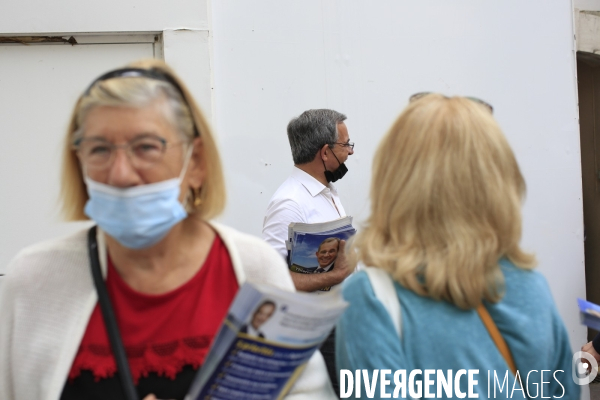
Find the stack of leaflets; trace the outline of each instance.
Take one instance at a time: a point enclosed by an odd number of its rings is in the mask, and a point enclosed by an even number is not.
[[[357,232],[352,226],[352,217],[348,216],[335,220],[327,222],[310,224],[306,223],[291,223],[288,228],[288,240],[285,242],[288,250],[288,264],[291,271],[306,274],[328,272],[334,268],[339,246],[339,240],[347,240]],[[321,291],[329,291],[331,287],[321,289]]]
[[[327,298],[312,296],[307,293],[288,292],[268,285],[245,283],[238,293],[221,328],[215,338],[203,365],[197,374],[185,400],[269,400],[282,399],[289,391],[311,357],[327,337],[347,305],[338,289],[325,294]]]
[[[578,298],[578,303],[580,311],[580,319],[582,324],[587,326],[600,332],[600,306],[591,302]]]

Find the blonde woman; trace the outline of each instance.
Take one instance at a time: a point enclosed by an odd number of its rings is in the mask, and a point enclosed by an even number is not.
[[[539,396],[543,385],[543,396],[571,399],[579,399],[579,388],[571,379],[571,352],[567,333],[543,276],[533,270],[535,258],[521,249],[521,204],[525,191],[525,184],[512,150],[491,113],[491,107],[479,100],[461,97],[450,98],[437,94],[418,95],[400,115],[380,144],[374,159],[371,193],[371,214],[353,244],[362,263],[387,272],[393,277],[395,293],[401,309],[400,338],[387,310],[378,299],[365,271],[356,274],[343,286],[344,296],[350,305],[337,326],[337,368],[349,370],[356,379],[355,370],[367,370],[371,379],[375,370],[389,369],[387,394],[396,389],[395,378],[405,383],[403,394],[418,397],[433,393],[437,398],[458,397],[474,392],[480,398],[523,398],[523,388],[530,397]],[[508,348],[508,357],[503,356],[479,314],[480,305],[491,318]],[[449,391],[439,382],[440,374],[451,381]],[[383,398],[378,376],[374,398]],[[498,384],[494,390],[494,375],[502,382],[507,377],[502,392]],[[508,371],[511,356],[516,372]],[[472,377],[460,374],[460,370],[471,371]],[[359,384],[365,394],[364,375]],[[524,387],[515,380],[517,371]]]
[[[4,279],[0,300],[0,400],[51,399],[125,399],[140,398],[183,399],[240,285],[246,280],[267,283],[292,291],[293,284],[283,259],[263,241],[210,221],[225,208],[224,180],[219,156],[211,130],[183,82],[163,63],[154,59],[109,72],[94,81],[76,103],[64,144],[62,198],[64,211],[69,220],[92,219],[98,228],[26,248],[13,260]],[[335,398],[321,354],[317,353],[290,393],[289,399]],[[112,324],[99,305],[95,284],[104,282],[117,324]],[[90,265],[99,265],[93,281]],[[122,341],[122,352],[113,344]]]

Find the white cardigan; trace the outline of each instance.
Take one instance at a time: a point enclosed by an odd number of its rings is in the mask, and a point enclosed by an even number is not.
[[[90,272],[87,242],[87,229],[71,236],[42,243],[22,250],[10,264],[0,290],[0,400],[59,400],[73,361],[98,298]],[[239,285],[247,281],[266,283],[294,292],[293,283],[281,256],[262,240],[216,223],[209,222],[227,247]],[[287,397],[288,400],[315,399],[337,399],[330,384],[322,355],[317,351]],[[103,234],[99,229],[98,239],[100,259],[104,275],[106,274],[106,254]]]

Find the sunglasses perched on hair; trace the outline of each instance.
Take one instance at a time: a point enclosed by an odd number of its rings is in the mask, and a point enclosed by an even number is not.
[[[149,69],[131,67],[127,67],[110,71],[95,79],[87,88],[84,93],[84,96],[89,95],[91,90],[97,83],[116,78],[123,78],[140,77],[160,81],[166,82],[175,88],[180,95],[183,101],[189,108],[189,104],[183,89],[179,84],[172,76],[165,72],[155,68]],[[194,122],[193,130],[194,128],[194,137],[199,137],[201,136]]]
[[[464,97],[481,105],[482,105],[487,108],[490,112],[491,113],[493,113],[493,106],[488,103],[478,98],[474,97],[464,96]],[[419,92],[409,97],[409,103],[413,102],[424,97],[428,95],[433,94],[433,92]],[[443,96],[447,98],[449,97],[445,96]]]

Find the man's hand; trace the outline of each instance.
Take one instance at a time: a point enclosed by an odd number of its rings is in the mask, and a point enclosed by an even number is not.
[[[306,274],[294,272],[290,272],[295,286],[298,291],[312,292],[324,288],[339,284],[340,283],[353,272],[346,254],[345,251],[346,240],[340,240],[336,261],[335,259],[334,268],[329,272],[318,274]]]
[[[329,272],[325,275],[330,275],[329,278],[333,279],[333,283],[330,285],[325,286],[332,286],[341,283],[345,278],[349,276],[352,272],[349,265],[348,258],[345,252],[346,241],[342,239],[339,243],[338,254],[336,259],[334,268]]]

